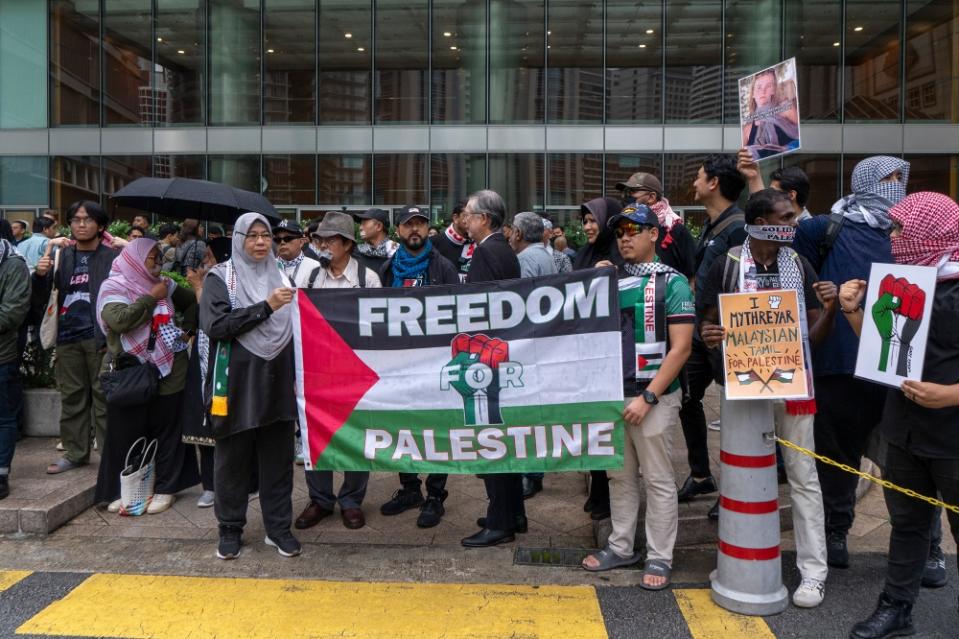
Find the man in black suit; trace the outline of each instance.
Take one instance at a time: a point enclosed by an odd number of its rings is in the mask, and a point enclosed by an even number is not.
[[[471,196],[463,213],[469,217],[467,222],[470,238],[476,244],[465,283],[493,281],[519,278],[521,273],[518,259],[501,231],[506,215],[506,206],[498,193],[488,190],[481,190]],[[476,523],[482,528],[479,532],[462,540],[462,545],[469,547],[484,547],[514,541],[516,532],[525,532],[527,526],[522,493],[522,474],[488,474],[483,476],[489,501],[487,516]]]

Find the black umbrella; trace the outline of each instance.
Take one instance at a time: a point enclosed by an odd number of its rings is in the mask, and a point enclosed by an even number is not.
[[[177,218],[191,218],[232,225],[241,214],[251,211],[263,214],[272,224],[280,221],[281,217],[271,203],[262,195],[213,182],[184,178],[155,178],[145,177],[137,179],[114,193],[110,198],[117,204],[156,213],[160,215]]]

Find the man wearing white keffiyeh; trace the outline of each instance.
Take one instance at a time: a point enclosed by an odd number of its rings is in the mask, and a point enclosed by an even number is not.
[[[742,247],[730,250],[725,260],[717,260],[703,285],[703,300],[706,306],[701,331],[705,344],[712,348],[719,347],[725,335],[725,329],[719,325],[718,294],[775,289],[795,289],[798,294],[802,337],[807,361],[811,361],[810,344],[818,343],[829,329],[835,317],[836,286],[828,282],[818,282],[811,265],[788,246],[794,235],[797,216],[788,195],[775,189],[765,189],[752,194],[745,208],[747,238]],[[797,552],[797,564],[803,580],[793,595],[793,603],[800,607],[816,607],[823,601],[827,570],[823,503],[815,461],[811,458],[787,449],[783,451],[790,487]],[[811,395],[806,400],[775,402],[776,434],[807,448],[814,449],[813,421],[817,404]],[[811,366],[806,375],[812,389]]]

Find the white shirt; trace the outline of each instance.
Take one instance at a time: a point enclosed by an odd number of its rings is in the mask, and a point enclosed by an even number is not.
[[[344,271],[338,276],[334,276],[328,268],[321,269],[314,283],[314,288],[359,288],[359,264],[356,259],[351,257]],[[381,283],[379,277],[372,269],[366,268],[365,285],[366,288],[374,288],[381,287]]]
[[[316,268],[320,267],[319,262],[303,255],[302,261],[295,267],[285,267],[280,269],[292,280],[294,286],[300,288],[306,288],[311,274]]]

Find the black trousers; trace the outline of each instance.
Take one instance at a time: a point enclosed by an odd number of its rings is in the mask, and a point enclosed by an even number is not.
[[[447,474],[429,474],[426,479],[427,495],[443,497],[445,493],[445,487],[448,476]],[[418,474],[412,473],[399,473],[400,482],[404,489],[420,491],[422,483]]]
[[[937,520],[938,509],[921,500],[904,495],[896,491],[885,489],[884,494],[892,525],[885,592],[894,599],[914,602],[918,596],[925,562],[930,548],[930,525]],[[935,497],[938,492],[946,503],[954,504],[959,503],[959,460],[926,458],[917,456],[890,443],[888,450],[884,471],[887,478],[894,484],[914,490],[923,495]],[[954,539],[959,540],[959,516],[947,510],[947,516]]]
[[[858,469],[871,434],[880,420],[885,401],[886,389],[879,385],[847,375],[820,376],[814,379],[817,412],[814,422],[814,431],[816,452]],[[817,466],[823,498],[826,531],[847,534],[854,520],[855,494],[858,478],[837,468],[817,462]]]
[[[250,488],[255,468],[258,472],[260,503],[265,529],[271,537],[289,534],[292,518],[292,503],[294,451],[294,421],[280,421],[269,425],[251,429],[217,440],[215,450],[214,484],[215,496],[215,513],[221,528],[241,529],[245,526]]]
[[[215,454],[213,446],[197,445],[200,463],[200,479],[204,491],[214,491],[214,458]]]
[[[95,495],[95,503],[112,502],[120,497],[120,474],[124,467],[126,455],[134,442],[141,437],[157,440],[155,494],[175,494],[200,482],[196,458],[192,448],[182,442],[178,414],[181,398],[181,392],[169,395],[161,395],[144,404],[135,406],[118,406],[108,403],[106,435],[102,450]]]
[[[522,474],[516,473],[509,474],[487,474],[483,476],[486,490],[489,501],[486,518],[486,528],[493,530],[514,530],[517,517],[525,516],[525,510],[522,492]]]
[[[687,449],[687,457],[691,475],[700,479],[711,475],[707,436],[708,432],[702,401],[706,390],[716,377],[712,361],[710,357],[710,351],[700,339],[693,339],[691,353],[685,365],[689,388],[689,396],[680,409],[680,418]]]

